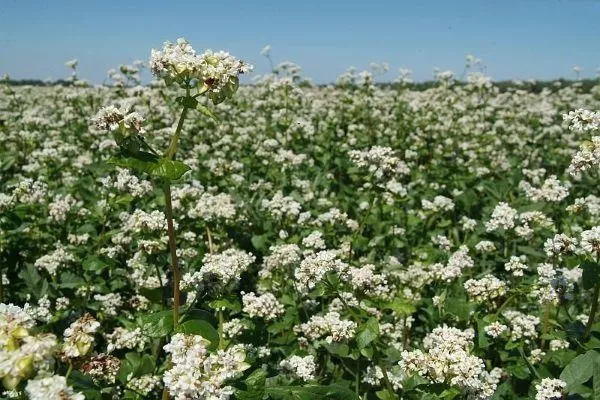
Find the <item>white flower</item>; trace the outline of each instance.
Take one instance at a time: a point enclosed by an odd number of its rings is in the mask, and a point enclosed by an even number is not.
[[[114,131],[120,128],[124,128],[122,132],[127,136],[133,132],[144,133],[141,125],[145,119],[138,113],[129,109],[128,105],[120,109],[113,105],[101,108],[92,120],[96,127],[103,130]]]
[[[545,378],[539,383],[535,386],[536,392],[535,400],[554,400],[562,398],[565,390],[567,386],[566,382],[559,379]]]
[[[446,197],[438,195],[434,199],[433,201],[426,200],[422,200],[421,202],[423,210],[438,212],[445,211],[450,211],[454,209],[454,202],[450,199]]]
[[[151,53],[150,66],[152,73],[156,76],[164,79],[168,82],[176,82],[181,85],[189,84],[194,79],[200,82],[199,89],[204,92],[209,91],[209,96],[216,102],[230,96],[237,88],[239,75],[251,71],[253,66],[235,58],[228,53],[223,51],[215,52],[207,50],[199,56],[185,39],[181,38],[175,43],[165,42],[162,51],[153,49]]]
[[[291,372],[298,378],[304,381],[309,381],[315,379],[315,373],[316,367],[313,356],[309,355],[304,357],[294,355],[285,360],[281,361],[280,366],[284,369]]]
[[[551,339],[549,346],[551,351],[557,351],[563,349],[568,349],[569,347],[569,342],[565,340],[561,339],[553,339],[552,341]]]
[[[582,172],[597,166],[600,164],[600,136],[593,136],[590,141],[586,141],[581,145],[579,150],[573,157],[568,170],[570,174],[577,177]]]
[[[544,250],[548,257],[557,256],[563,254],[567,254],[572,253],[576,250],[577,240],[564,234],[556,234],[553,238],[548,238],[544,245]]]
[[[303,335],[309,339],[314,340],[323,338],[327,343],[338,342],[351,339],[354,336],[357,324],[352,321],[341,319],[340,314],[337,312],[332,311],[323,316],[313,316],[308,322],[295,327],[294,331]]]
[[[379,179],[386,175],[392,175],[396,174],[401,175],[406,175],[410,173],[410,170],[404,161],[401,160],[394,155],[394,151],[390,147],[374,146],[369,149],[361,151],[359,150],[351,150],[348,154],[351,160],[358,166],[362,168],[366,168],[370,174]]]
[[[492,275],[489,274],[480,279],[469,279],[464,283],[464,287],[470,297],[477,302],[483,302],[495,299],[502,296],[506,293],[507,287],[506,283]]]
[[[300,266],[295,270],[296,284],[299,290],[302,292],[312,289],[321,281],[328,272],[333,272],[342,273],[346,271],[349,265],[338,259],[337,251],[331,250],[325,250],[317,253],[308,255],[300,264]]]
[[[491,218],[485,225],[486,231],[490,232],[501,228],[506,230],[511,229],[515,226],[515,220],[517,217],[517,211],[512,208],[506,203],[500,202],[495,208],[492,213]]]
[[[523,271],[529,269],[526,263],[526,258],[523,256],[519,257],[511,256],[510,260],[504,264],[505,270],[511,272],[515,277],[519,277],[523,276]]]
[[[124,349],[130,349],[140,351],[142,351],[146,342],[146,338],[142,334],[141,330],[139,327],[133,330],[129,330],[121,327],[116,327],[113,332],[109,334],[104,334],[107,342],[107,353],[111,353],[115,350]]]
[[[133,390],[137,393],[147,396],[153,391],[160,386],[161,382],[161,377],[150,374],[146,374],[141,376],[133,378],[127,382],[127,388]]]
[[[67,358],[75,358],[87,355],[93,347],[94,341],[94,335],[100,326],[99,322],[89,314],[86,314],[74,322],[65,330],[63,335],[65,339],[62,351],[63,356]]]
[[[508,326],[504,325],[497,321],[494,321],[485,327],[484,329],[487,335],[491,336],[492,338],[496,338],[498,337],[504,332],[508,330]]]
[[[531,339],[537,338],[536,326],[540,324],[540,319],[534,316],[521,313],[520,311],[508,310],[502,314],[509,322],[511,330],[511,340],[516,341],[522,339],[527,343],[529,343]]]
[[[41,269],[45,269],[51,276],[56,276],[59,269],[65,267],[71,263],[75,261],[75,259],[73,255],[67,251],[60,242],[56,244],[56,249],[52,252],[41,257],[36,260],[34,264],[37,268]]]
[[[488,398],[492,396],[499,381],[498,374],[493,371],[488,373],[485,369],[485,365],[483,360],[469,353],[469,349],[473,346],[474,331],[470,330],[462,331],[458,329],[444,326],[435,328],[423,341],[424,352],[418,349],[411,351],[403,351],[399,365],[404,374],[409,375],[418,374],[434,383],[444,383],[458,387],[477,398]]]
[[[227,385],[228,381],[238,376],[250,366],[245,363],[245,352],[242,346],[232,346],[225,350],[220,350],[212,354],[207,351],[207,341],[200,336],[177,333],[171,338],[171,342],[164,346],[164,350],[171,355],[171,368],[165,372],[163,380],[170,393],[174,398],[183,400],[188,399],[228,399],[235,392],[232,387]]]
[[[600,251],[600,226],[596,226],[591,229],[584,231],[581,234],[580,246],[583,251],[587,253],[596,256]]]
[[[587,110],[580,108],[563,115],[563,119],[568,125],[571,130],[587,131],[592,130],[597,130],[600,126],[600,113]]]
[[[222,285],[226,286],[230,283],[239,281],[241,273],[247,269],[255,260],[255,256],[238,249],[229,249],[219,254],[208,254],[204,257],[202,266],[199,273],[206,278],[207,275],[214,275],[218,278]]]
[[[80,393],[75,393],[72,388],[68,386],[65,377],[56,375],[51,375],[53,376],[33,379],[28,381],[25,391],[28,395],[30,400],[48,400],[52,399],[77,400],[85,400],[85,396]]]
[[[243,311],[251,317],[261,317],[268,321],[276,318],[284,313],[284,308],[282,304],[278,302],[276,297],[270,293],[266,293],[259,296],[252,292],[247,294],[242,291]]]

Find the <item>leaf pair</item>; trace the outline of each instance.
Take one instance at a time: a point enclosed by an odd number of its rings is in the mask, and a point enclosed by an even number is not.
[[[150,153],[140,151],[136,153],[123,151],[118,155],[108,160],[108,163],[119,167],[131,169],[139,173],[146,173],[152,176],[170,180],[176,180],[181,178],[191,168],[181,161],[156,156]]]

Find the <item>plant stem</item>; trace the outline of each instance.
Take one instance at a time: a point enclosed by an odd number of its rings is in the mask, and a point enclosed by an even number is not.
[[[218,324],[219,344],[219,349],[224,349],[224,341],[223,326],[224,322],[223,311],[221,307],[220,307],[218,311]]]
[[[187,113],[188,108],[184,106],[181,113],[176,130],[172,138],[168,150],[167,148],[166,156],[170,161],[178,150],[178,144],[181,132]]]
[[[180,273],[176,251],[176,241],[173,220],[173,216],[170,181],[167,178],[163,185],[163,189],[165,197],[165,209],[168,228],[169,248],[171,256],[171,264],[173,275],[173,317],[174,327],[177,328],[179,321],[180,295]],[[165,155],[167,159],[172,160],[176,153],[178,148],[178,144],[180,136],[187,113],[188,108],[184,105],[174,134]],[[187,92],[189,97],[189,88]]]
[[[0,302],[4,303],[4,290],[3,273],[1,267],[0,269]]]
[[[166,216],[168,228],[169,248],[171,256],[171,263],[173,275],[173,320],[175,329],[178,325],[179,321],[180,295],[180,273],[176,251],[176,243],[174,226],[173,221],[173,214],[171,198],[170,182],[166,180],[163,186],[165,197],[165,204]]]
[[[551,306],[549,305],[550,304],[546,305],[544,310],[542,324],[542,337],[546,335],[548,332],[550,314],[551,310]],[[540,348],[543,350],[545,347],[546,341],[543,337],[542,339]]]
[[[179,320],[180,296],[180,273],[176,249],[176,240],[173,219],[173,214],[171,192],[170,182],[167,178],[163,185],[163,190],[165,197],[165,211],[167,222],[169,245],[169,249],[171,257],[171,266],[173,274],[173,318],[174,328],[178,328]],[[177,151],[179,139],[185,118],[187,114],[187,107],[184,106],[182,111],[173,137],[165,155],[167,159],[171,160]],[[162,395],[162,400],[168,400],[170,396],[167,388],[165,385]]]
[[[518,295],[516,294],[512,294],[514,295],[509,296],[504,302],[498,309],[495,314],[496,317],[498,317],[506,306]]]
[[[206,229],[206,230],[209,246],[209,253],[212,255],[214,251],[213,246],[212,237],[210,229],[207,224]]]
[[[540,375],[531,363],[527,357],[526,357],[522,348],[517,349],[524,360],[527,366],[530,371],[534,376],[537,379],[541,379]]]
[[[382,363],[380,361],[379,365],[382,371],[384,383],[387,390],[391,398],[397,398],[390,381],[386,370]]]
[[[360,385],[360,359],[357,359],[356,364],[355,383],[355,392],[357,399],[360,399],[360,389],[359,391]]]
[[[592,307],[586,326],[582,340],[583,343],[586,342],[590,335],[592,326],[594,322],[598,307],[598,301],[600,294],[600,280],[595,285],[593,298],[592,301]]]

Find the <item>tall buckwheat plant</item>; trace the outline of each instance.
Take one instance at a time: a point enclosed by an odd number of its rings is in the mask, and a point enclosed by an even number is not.
[[[164,80],[166,86],[177,86],[182,94],[174,100],[181,110],[177,124],[168,146],[162,153],[152,148],[145,139],[146,131],[142,128],[143,118],[137,113],[126,109],[109,106],[101,109],[95,119],[97,125],[112,132],[119,149],[119,154],[110,160],[113,164],[151,175],[161,181],[164,194],[169,251],[171,260],[173,295],[173,326],[176,331],[180,321],[181,292],[180,287],[181,276],[178,259],[175,227],[173,213],[171,182],[180,178],[191,168],[176,158],[180,140],[186,118],[191,111],[196,110],[209,117],[217,119],[210,109],[198,101],[202,97],[206,97],[216,105],[233,96],[239,87],[239,75],[250,71],[253,67],[223,51],[215,52],[208,50],[201,54],[197,53],[185,39],[179,38],[176,43],[166,42],[162,50],[152,50],[150,64],[152,73],[156,78]],[[177,398],[201,398],[214,394],[215,380],[223,381],[230,376],[218,376],[207,371],[201,371],[203,362],[219,363],[222,356],[209,356],[206,351],[206,345],[201,336],[187,336],[178,333],[165,349],[171,356],[172,369],[166,372],[164,379],[166,387],[162,398],[168,398],[168,391]],[[188,387],[180,382],[183,376],[189,373],[189,363],[199,364],[197,374],[213,380],[211,388]],[[229,355],[238,361],[237,369],[244,370],[244,352],[235,348]],[[223,388],[223,393],[229,391]]]
[[[179,320],[181,274],[178,263],[176,237],[174,225],[171,189],[171,181],[178,179],[191,168],[176,158],[180,138],[186,117],[190,110],[197,110],[215,119],[211,110],[197,100],[203,96],[208,97],[214,104],[218,104],[233,96],[239,87],[239,75],[251,70],[252,66],[222,51],[216,52],[208,50],[201,54],[197,53],[185,39],[179,38],[176,43],[166,42],[162,51],[152,49],[150,64],[152,73],[155,77],[164,80],[167,85],[177,85],[184,94],[176,98],[176,103],[181,106],[181,112],[168,148],[161,155],[146,142],[144,136],[145,132],[142,126],[143,119],[138,113],[110,106],[101,109],[95,119],[98,126],[112,131],[120,152],[119,156],[112,159],[113,164],[123,167],[128,167],[140,172],[144,172],[161,179],[165,198],[165,210],[173,279],[173,323],[176,328]]]

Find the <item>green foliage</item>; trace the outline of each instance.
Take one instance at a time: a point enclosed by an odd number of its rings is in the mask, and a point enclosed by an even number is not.
[[[119,156],[111,158],[108,162],[116,166],[134,170],[139,173],[144,173],[152,176],[169,180],[179,180],[186,172],[190,170],[190,167],[180,161],[163,158],[158,157],[150,153],[144,152],[139,152],[132,154],[126,152]]]
[[[271,75],[255,87],[239,88],[238,77],[229,77],[222,90],[214,90],[216,82],[185,70],[165,79],[166,87],[94,89],[69,87],[1,88],[0,113],[0,263],[2,303],[19,305],[35,318],[24,330],[5,327],[17,320],[0,315],[0,354],[52,334],[57,338],[47,368],[89,399],[161,399],[163,376],[175,366],[168,345],[177,337],[195,337],[201,346],[183,353],[199,356],[181,374],[202,368],[195,379],[213,378],[224,364],[237,366],[219,386],[233,388],[232,399],[260,400],[273,399],[460,399],[477,396],[488,384],[492,399],[535,399],[538,385],[548,379],[562,379],[567,385],[564,396],[600,399],[600,323],[589,319],[600,277],[597,255],[582,243],[598,224],[597,175],[593,169],[575,180],[566,171],[585,134],[564,128],[561,114],[582,104],[600,109],[598,91],[574,84],[565,89],[541,84],[480,86],[473,82],[381,86],[370,83],[368,76],[329,88],[310,88],[289,65],[290,80]],[[89,121],[101,105],[128,104],[146,118],[139,126],[121,119],[100,136]],[[13,364],[22,369],[17,382],[3,381],[22,391],[38,372],[25,356]],[[111,359],[117,366],[113,381],[102,376],[94,357]],[[168,235],[174,234],[180,274],[174,273]],[[174,304],[175,275],[183,275],[180,304]],[[89,317],[88,332],[68,333]],[[168,213],[163,188],[169,188],[173,210]],[[105,143],[112,132],[118,150]],[[174,231],[168,233],[166,219],[173,219]],[[65,349],[85,353],[66,357]]]

